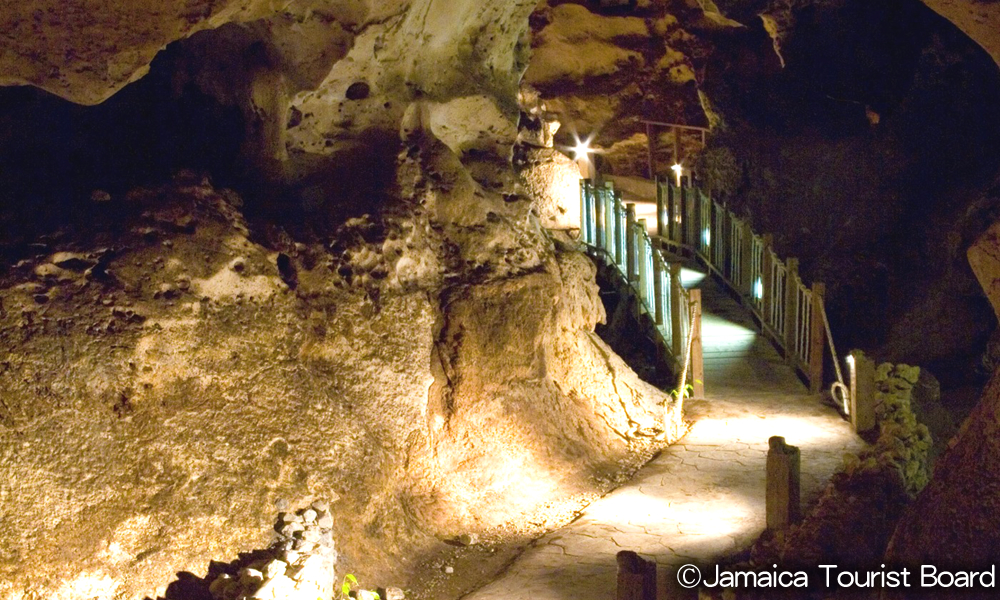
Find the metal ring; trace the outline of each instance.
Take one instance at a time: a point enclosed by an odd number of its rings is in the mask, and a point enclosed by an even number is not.
[[[834,382],[830,387],[831,395],[836,403],[838,400],[838,391],[839,389],[842,395],[840,401],[843,407],[845,414],[850,414],[849,399],[850,401],[850,392],[845,384],[838,382]]]

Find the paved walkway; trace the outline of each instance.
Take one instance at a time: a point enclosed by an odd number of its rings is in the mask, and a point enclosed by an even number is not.
[[[471,600],[612,600],[616,590],[616,552],[627,548],[659,563],[660,599],[694,598],[693,594],[677,589],[674,569],[689,562],[710,565],[715,560],[747,547],[765,528],[765,463],[769,436],[780,435],[801,448],[803,501],[813,502],[841,462],[844,452],[857,450],[863,444],[837,412],[810,395],[768,342],[755,333],[747,314],[708,277],[696,285],[702,289],[706,313],[703,319],[707,400],[688,402],[687,416],[694,423],[690,433],[642,469],[632,481],[590,505],[575,522],[536,541],[500,578],[466,597]]]

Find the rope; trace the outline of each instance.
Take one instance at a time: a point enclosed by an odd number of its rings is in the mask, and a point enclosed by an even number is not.
[[[825,302],[820,302],[819,304],[827,338],[836,372],[837,381],[832,384],[830,390],[831,394],[835,401],[837,400],[837,392],[840,391],[842,400],[843,409],[845,414],[850,414],[850,393],[849,388],[845,385],[841,370],[838,356],[836,351],[830,326],[825,308]]]

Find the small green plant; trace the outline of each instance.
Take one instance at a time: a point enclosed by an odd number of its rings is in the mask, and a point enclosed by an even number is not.
[[[693,385],[687,383],[683,388],[683,393],[684,397],[689,397],[692,395],[694,390]],[[670,392],[670,396],[675,400],[679,399],[681,395],[682,388],[678,387]]]
[[[345,600],[351,598],[351,593],[353,589],[359,586],[357,577],[349,573],[345,575],[340,588],[340,599]],[[360,600],[381,600],[380,596],[378,593],[367,590],[357,590],[354,596]]]

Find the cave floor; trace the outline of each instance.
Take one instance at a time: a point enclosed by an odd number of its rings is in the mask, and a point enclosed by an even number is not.
[[[574,522],[535,541],[497,580],[466,596],[466,600],[605,600],[616,597],[616,552],[630,549],[658,563],[659,599],[695,598],[693,591],[680,590],[675,581],[677,567],[689,563],[701,564],[707,578],[715,572],[713,562],[746,549],[765,527],[765,464],[769,436],[780,435],[801,449],[803,502],[812,504],[840,465],[844,454],[858,450],[864,445],[834,408],[808,392],[770,344],[754,331],[748,314],[711,279],[693,274],[684,278],[703,290],[706,400],[687,401],[686,416],[692,425],[688,434],[645,466],[630,482],[589,505]]]

